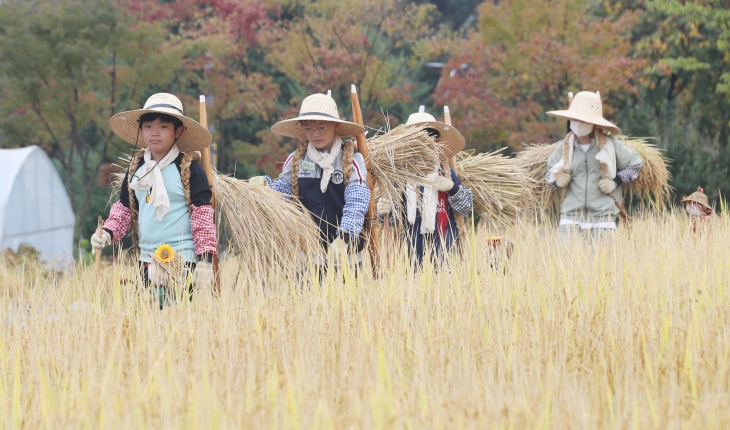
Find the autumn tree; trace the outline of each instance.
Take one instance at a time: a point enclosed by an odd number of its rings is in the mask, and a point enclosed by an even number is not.
[[[480,5],[478,29],[453,45],[453,54],[445,69],[434,96],[437,105],[450,105],[454,114],[455,124],[468,135],[468,147],[484,150],[507,146],[517,148],[524,142],[554,141],[565,133],[565,123],[547,117],[543,112],[568,107],[567,93],[584,90],[601,91],[605,112],[609,117],[625,96],[636,92],[634,78],[638,64],[629,56],[631,49],[630,29],[637,19],[637,13],[623,13],[614,20],[595,15],[591,5],[582,0],[504,0],[499,2],[486,1]]]
[[[167,33],[163,27],[132,21],[115,3],[104,0],[61,0],[32,2],[10,2],[0,5],[0,72],[5,93],[0,102],[0,127],[8,146],[39,145],[55,161],[66,184],[77,219],[76,235],[89,235],[81,227],[89,212],[100,166],[114,159],[121,153],[130,149],[115,138],[107,126],[108,117],[120,111],[139,107],[151,86],[160,86],[171,79],[180,63],[181,54],[166,43]]]

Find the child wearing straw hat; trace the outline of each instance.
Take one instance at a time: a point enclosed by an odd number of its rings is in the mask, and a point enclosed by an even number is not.
[[[621,130],[603,117],[602,102],[599,93],[583,91],[576,95],[568,110],[550,111],[548,115],[564,118],[570,121],[570,131],[547,161],[548,171],[545,179],[552,187],[564,189],[559,226],[563,239],[576,234],[595,240],[616,229],[617,216],[621,215],[625,218],[621,185],[637,179],[644,163],[637,152],[627,147],[609,132],[619,136]]]
[[[213,208],[211,204],[212,192],[197,152],[210,144],[212,137],[209,131],[196,121],[184,115],[181,101],[172,94],[159,93],[151,96],[142,109],[119,113],[109,120],[110,129],[124,141],[145,149],[133,155],[122,183],[119,199],[113,206],[100,234],[94,234],[91,239],[92,247],[97,248],[118,243],[131,227],[134,248],[139,247],[143,277],[146,286],[158,283],[155,274],[152,254],[162,245],[167,244],[184,259],[197,287],[209,285],[213,282],[212,258],[217,254],[217,242]]]
[[[465,140],[459,131],[452,126],[436,120],[434,116],[425,112],[425,107],[421,105],[419,112],[410,114],[405,126],[423,128],[431,136],[436,138],[440,148],[439,157],[440,163],[429,177],[433,179],[435,185],[428,187],[420,187],[418,192],[413,188],[407,188],[403,194],[403,206],[407,223],[406,236],[410,250],[421,265],[426,248],[431,248],[436,255],[442,255],[450,250],[455,243],[458,232],[455,215],[467,216],[473,211],[473,192],[461,184],[455,171],[449,167],[448,160],[464,148]],[[394,206],[389,198],[383,197],[378,200],[377,209],[380,218],[394,211]],[[420,206],[418,201],[419,195],[421,199]]]
[[[370,200],[370,190],[367,184],[367,172],[364,158],[355,148],[355,142],[342,139],[364,133],[364,128],[358,124],[340,119],[336,103],[330,96],[323,94],[313,94],[303,100],[298,117],[279,122],[271,127],[274,133],[303,140],[295,151],[288,156],[278,179],[274,180],[267,176],[252,177],[249,182],[256,185],[267,186],[284,194],[297,197],[319,227],[321,244],[325,250],[330,249],[335,253],[352,252],[357,261],[361,260],[361,253],[364,242],[360,236]]]

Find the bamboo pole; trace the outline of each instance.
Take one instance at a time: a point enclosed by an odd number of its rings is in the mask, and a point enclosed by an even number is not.
[[[101,280],[101,270],[100,266],[101,262],[101,256],[102,248],[95,248],[95,271],[96,275],[97,285],[99,285]],[[96,233],[97,237],[101,237],[103,229],[103,225],[104,219],[100,216],[98,216]]]
[[[462,239],[465,233],[465,222],[464,217],[458,214],[454,213],[458,233],[457,238],[457,243],[462,241]],[[452,126],[452,123],[450,115],[450,111],[448,106],[444,106],[444,123],[448,125],[448,126]],[[448,160],[450,168],[457,172],[457,165],[456,154]],[[447,177],[450,177],[450,172],[444,172]]]
[[[379,276],[379,239],[377,235],[372,233],[373,226],[377,220],[375,211],[374,192],[375,182],[372,173],[368,150],[364,132],[356,136],[357,147],[359,152],[363,155],[366,165],[366,169],[368,173],[367,180],[371,195],[365,222],[363,233],[368,243],[373,269],[373,277]],[[353,83],[351,87],[351,98],[353,114],[353,121],[359,125],[364,126],[364,122],[356,87]]]
[[[205,171],[212,193],[211,204],[213,209],[215,209],[215,191],[213,187],[214,179],[211,158],[210,145],[201,150],[201,163]],[[200,122],[203,127],[208,129],[207,114],[205,95],[200,95]],[[213,258],[213,268],[215,280],[214,285],[216,294],[220,296],[220,281],[218,267],[219,269],[219,260],[217,254]]]

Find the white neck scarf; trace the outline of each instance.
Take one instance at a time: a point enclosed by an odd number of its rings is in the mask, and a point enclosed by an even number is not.
[[[150,202],[156,209],[156,220],[161,221],[170,208],[170,203],[169,199],[162,175],[162,170],[174,162],[180,152],[175,144],[163,158],[156,162],[152,160],[150,148],[145,149],[144,156],[144,165],[135,173],[134,177],[141,178],[134,182],[130,180],[129,187],[134,190],[147,190],[150,194]]]
[[[423,206],[422,211],[420,233],[427,234],[435,232],[438,204],[438,191],[435,185],[435,181],[438,176],[438,166],[437,169],[426,177],[432,185],[424,187],[422,198]],[[411,225],[415,223],[417,207],[417,193],[415,187],[410,184],[406,187],[406,208],[408,221]]]
[[[334,164],[341,151],[342,145],[342,141],[340,137],[336,136],[332,147],[329,153],[321,152],[310,142],[307,149],[307,156],[313,161],[320,166],[323,170],[320,186],[322,193],[326,192],[331,176],[334,171]]]

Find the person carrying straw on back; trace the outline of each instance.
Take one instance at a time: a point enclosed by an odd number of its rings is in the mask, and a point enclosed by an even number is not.
[[[364,158],[355,148],[355,142],[342,140],[364,132],[364,128],[358,124],[340,119],[336,103],[330,96],[323,94],[313,94],[303,100],[298,117],[279,122],[271,127],[274,133],[302,140],[295,152],[288,156],[278,179],[274,180],[267,176],[254,177],[249,180],[251,184],[269,187],[286,195],[297,197],[320,228],[320,242],[323,248],[335,254],[351,253],[351,260],[360,261],[364,241],[361,236],[370,199],[370,190],[367,184],[367,172]],[[322,273],[327,269],[325,262],[319,261]]]
[[[440,144],[439,164],[429,176],[433,181],[433,186],[421,187],[417,190],[413,187],[406,187],[402,196],[405,219],[407,226],[405,233],[410,252],[415,258],[418,264],[422,264],[426,248],[431,248],[435,255],[442,255],[452,249],[459,233],[457,226],[455,214],[466,216],[472,213],[473,205],[473,195],[471,190],[460,183],[456,173],[448,164],[448,160],[464,148],[466,141],[457,129],[445,123],[437,121],[434,116],[425,112],[425,108],[421,106],[419,112],[411,114],[406,122],[406,126],[422,128]],[[387,197],[382,197],[378,200],[377,209],[380,217],[390,214],[395,208],[393,202]]]
[[[145,286],[153,284],[161,290],[155,271],[154,255],[165,249],[167,258],[176,253],[184,260],[184,266],[192,274],[195,287],[209,287],[214,279],[211,261],[217,253],[217,241],[213,210],[211,206],[212,192],[197,152],[210,144],[212,137],[209,131],[196,121],[184,115],[182,102],[172,94],[159,93],[151,96],[142,109],[119,113],[109,120],[110,129],[123,140],[145,150],[133,154],[121,185],[119,200],[113,204],[108,219],[104,222],[102,233],[92,235],[91,242],[94,249],[118,243],[131,228],[134,249],[140,248],[139,258]],[[164,292],[160,292],[162,307]]]
[[[614,136],[621,135],[621,130],[603,117],[602,101],[598,93],[583,91],[575,96],[568,110],[550,111],[547,115],[568,119],[570,123],[570,131],[548,159],[546,179],[550,186],[562,189],[564,197],[561,206],[559,227],[561,236],[565,239],[577,235],[597,241],[616,228],[617,216],[627,217],[623,206],[622,185],[636,180],[643,165],[643,161],[635,150],[629,148]]]

